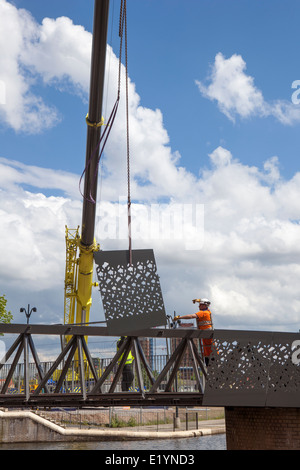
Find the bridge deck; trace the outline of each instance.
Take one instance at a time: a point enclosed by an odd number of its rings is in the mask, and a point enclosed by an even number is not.
[[[217,406],[300,407],[300,333],[225,330],[169,329],[157,328],[134,332],[128,336],[109,364],[100,373],[96,369],[85,339],[86,336],[110,336],[106,328],[66,325],[10,325],[0,324],[0,333],[18,335],[15,341],[0,361],[0,370],[7,364],[7,374],[0,382],[0,406],[8,407],[103,406]],[[139,342],[139,337],[170,338],[176,341],[172,352],[162,369],[152,371]],[[34,335],[50,335],[69,335],[70,339],[49,369],[44,369],[41,364],[33,340]],[[128,352],[133,348],[135,360],[135,371],[138,389],[145,392],[117,392],[118,385]],[[176,379],[186,352],[190,353],[194,392],[176,392]],[[74,361],[76,351],[78,353],[77,370],[81,393],[64,392],[63,382],[68,382],[68,369]],[[23,367],[24,375],[24,394],[10,394],[10,384],[19,369],[19,365]],[[207,368],[197,344],[204,338],[212,338],[212,350]],[[31,351],[38,378],[38,386],[34,391],[30,391],[29,355]],[[86,366],[89,366],[93,379],[93,388],[88,390],[86,383]],[[50,384],[53,379],[55,370],[59,372],[53,389]],[[109,389],[105,389],[107,382]]]
[[[108,393],[92,395],[87,395],[86,399],[83,399],[82,395],[78,393],[58,394],[42,394],[35,396],[31,395],[27,401],[23,394],[13,395],[0,394],[0,405],[8,408],[35,407],[79,407],[85,407],[92,406],[92,407],[129,406],[202,406],[203,398],[203,394],[190,392],[184,393],[177,392],[177,393],[168,392],[156,393],[153,394],[147,393],[143,396],[142,394],[134,392],[125,392],[119,393],[115,392],[113,393]]]

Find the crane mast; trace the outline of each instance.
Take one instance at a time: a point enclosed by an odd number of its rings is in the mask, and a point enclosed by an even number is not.
[[[103,94],[104,84],[109,8],[109,0],[95,0],[94,9],[93,34],[91,58],[90,87],[89,106],[87,118],[87,135],[85,169],[81,233],[66,229],[66,249],[67,255],[65,285],[65,323],[80,323],[88,323],[92,298],[93,276],[94,261],[93,256],[94,252],[99,250],[99,246],[94,238],[96,211],[98,164],[98,146],[101,135]],[[77,241],[79,255],[76,260],[74,255],[70,256],[70,250],[74,249],[73,238]]]

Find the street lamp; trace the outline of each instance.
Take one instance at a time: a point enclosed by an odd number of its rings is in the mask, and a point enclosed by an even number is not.
[[[29,324],[29,319],[31,315],[32,312],[36,312],[37,311],[36,307],[34,307],[30,309],[30,305],[28,303],[28,307],[27,312],[25,308],[20,308],[20,313],[25,312],[25,314],[27,318],[27,324]]]

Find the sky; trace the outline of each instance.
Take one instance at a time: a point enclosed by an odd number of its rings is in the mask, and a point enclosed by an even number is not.
[[[300,141],[299,3],[295,0],[225,0],[128,0],[128,50],[131,195],[133,203],[133,248],[153,248],[167,314],[194,313],[193,298],[210,298],[215,328],[257,330],[298,331],[300,326],[300,298],[298,292],[300,240]],[[37,312],[32,320],[36,323],[63,323],[63,307],[65,256],[65,227],[74,228],[81,225],[82,201],[80,179],[85,166],[86,128],[85,117],[88,111],[90,63],[94,2],[90,0],[53,0],[47,3],[36,0],[0,0],[0,231],[1,243],[0,270],[0,294],[5,294],[15,322],[26,322],[19,307],[36,306]],[[120,106],[99,169],[96,228],[95,236],[102,249],[127,249],[125,205],[127,190],[124,66]],[[116,97],[119,47],[118,24],[120,0],[111,0],[110,5],[103,112],[104,121],[108,119]],[[90,321],[105,320],[99,293],[95,288]]]

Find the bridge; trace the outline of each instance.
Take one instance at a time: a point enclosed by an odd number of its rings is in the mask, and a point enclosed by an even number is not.
[[[6,371],[0,387],[0,406],[8,408],[62,407],[137,406],[166,406],[283,407],[300,408],[300,333],[229,330],[209,330],[203,331],[192,328],[150,328],[129,333],[121,347],[103,370],[96,369],[88,344],[88,338],[111,336],[106,327],[97,326],[24,324],[0,324],[0,333],[4,335],[13,335],[13,342],[2,359],[0,365],[0,372]],[[140,344],[140,338],[161,338],[173,340],[174,348],[161,370],[153,372]],[[42,365],[35,343],[36,336],[45,337],[55,335],[61,338],[68,338],[57,357],[47,369]],[[135,359],[135,379],[138,386],[136,391],[120,392],[118,385],[129,349],[133,351]],[[186,350],[190,354],[194,385],[194,391],[177,391],[176,382]],[[197,342],[203,338],[213,338],[213,347],[208,366],[204,362]],[[22,365],[24,385],[20,393],[11,393],[12,379]],[[76,392],[64,385],[68,382],[68,375],[74,365],[76,355],[76,371],[80,385]],[[33,390],[30,386],[29,362],[31,358],[36,369],[37,385]],[[109,387],[105,386],[109,377]]]

